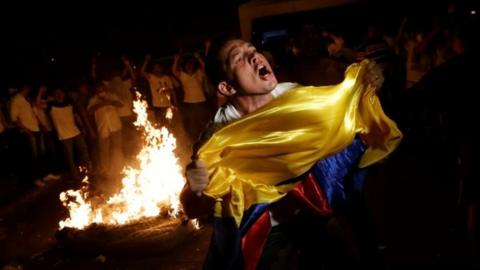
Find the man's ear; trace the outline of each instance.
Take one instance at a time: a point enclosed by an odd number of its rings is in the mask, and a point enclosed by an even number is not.
[[[219,83],[217,87],[219,92],[223,95],[228,97],[229,96],[233,96],[236,92],[236,90],[230,85],[225,81],[223,81]]]

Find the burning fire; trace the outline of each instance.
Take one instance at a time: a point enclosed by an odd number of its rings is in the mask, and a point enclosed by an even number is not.
[[[158,216],[166,208],[169,216],[176,217],[180,210],[179,195],[185,182],[183,177],[182,170],[174,153],[176,146],[176,139],[165,127],[157,128],[148,121],[147,106],[146,101],[140,100],[141,96],[137,91],[137,99],[133,105],[137,118],[134,125],[144,131],[144,138],[143,147],[137,156],[138,167],[126,166],[123,170],[122,189],[102,203],[95,203],[89,199],[87,176],[82,182],[86,184],[83,188],[76,190],[69,190],[60,194],[60,201],[68,208],[70,216],[64,220],[59,222],[60,229],[67,227],[83,229],[93,223],[115,225],[122,225],[146,217]]]

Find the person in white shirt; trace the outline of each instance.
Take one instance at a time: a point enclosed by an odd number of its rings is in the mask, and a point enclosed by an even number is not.
[[[134,139],[135,133],[135,128],[133,124],[135,117],[133,113],[133,97],[131,89],[136,79],[135,73],[128,59],[123,55],[122,60],[124,66],[123,71],[117,68],[112,71],[112,75],[110,80],[105,82],[109,92],[114,93],[119,98],[123,105],[117,109],[118,114],[122,123],[122,141],[130,143],[123,143],[123,149],[124,155],[131,158],[135,155],[135,144],[131,143]]]
[[[41,138],[40,151],[46,158],[43,164],[46,170],[51,171],[54,169],[55,165],[54,163],[57,161],[56,136],[55,132],[52,126],[51,120],[47,112],[47,97],[48,87],[44,84],[40,84],[33,107],[34,112],[38,120],[40,131]],[[44,180],[58,180],[59,178],[57,175],[51,174]]]
[[[108,92],[106,87],[102,81],[96,84],[95,89],[96,93],[90,100],[87,109],[90,113],[94,114],[99,142],[99,154],[100,158],[99,173],[109,177],[115,177],[119,175],[123,166],[122,135],[121,136],[122,124],[117,109],[123,106],[123,104],[115,94]]]
[[[151,55],[146,55],[145,60],[140,71],[141,75],[147,79],[149,83],[152,99],[152,104],[155,115],[156,120],[160,125],[164,125],[168,123],[167,118],[167,110],[177,105],[176,98],[174,91],[175,86],[173,79],[169,75],[165,74],[163,65],[160,63],[154,63],[152,68],[152,72],[150,73],[146,71],[148,65],[151,59]]]
[[[123,119],[130,118],[133,114],[132,110],[133,104],[133,98],[130,89],[132,86],[132,79],[126,79],[122,78],[119,74],[115,74],[110,81],[106,81],[105,84],[108,88],[110,92],[115,94],[121,100],[123,105],[117,109],[119,116]]]
[[[47,102],[46,98],[47,92],[48,89],[46,85],[41,85],[38,90],[35,101],[35,105],[33,108],[35,114],[38,120],[39,124],[40,130],[47,132],[51,132],[52,130],[52,125],[50,120],[46,112],[47,106]]]
[[[34,156],[38,155],[37,146],[33,146],[37,142],[33,141],[35,135],[40,131],[38,120],[36,116],[31,105],[27,99],[29,94],[31,90],[30,86],[25,86],[12,98],[10,108],[10,116],[12,121],[20,130],[24,134],[31,138],[32,140],[32,147],[34,151]]]
[[[89,114],[87,111],[88,104],[91,96],[92,96],[90,83],[84,81],[79,84],[78,89],[78,96],[76,100],[74,100],[76,106],[74,106],[81,121],[81,125],[83,129],[84,138],[87,144],[89,156],[93,166],[94,166],[93,170],[95,171],[96,167],[99,163],[99,159],[97,139],[97,135],[96,126],[93,114]]]
[[[63,89],[57,88],[54,93],[54,101],[48,104],[48,110],[59,139],[63,146],[66,160],[69,170],[70,176],[76,180],[80,178],[79,170],[75,163],[75,154],[76,152],[81,161],[81,165],[85,166],[87,170],[91,170],[91,164],[87,148],[84,137],[77,125],[77,123],[82,123],[75,111],[73,102],[65,97],[65,93]]]
[[[39,163],[40,149],[41,141],[39,124],[32,107],[30,103],[27,99],[32,87],[27,85],[23,85],[18,92],[12,99],[10,105],[10,116],[11,120],[20,132],[20,139],[25,141],[25,146],[28,145],[28,149],[25,149],[25,159],[22,160],[26,166],[25,171],[29,171],[27,175],[22,176],[23,179],[29,183],[34,181],[37,186],[42,186],[44,185],[40,179],[41,175]],[[27,184],[26,182],[21,184]]]
[[[185,129],[191,140],[195,141],[207,123],[209,118],[209,110],[204,88],[205,74],[205,65],[199,53],[195,51],[194,58],[187,60],[182,69],[180,62],[181,58],[180,54],[176,54],[172,67],[172,72],[179,80],[183,86],[184,94],[183,106],[182,113],[183,111]]]

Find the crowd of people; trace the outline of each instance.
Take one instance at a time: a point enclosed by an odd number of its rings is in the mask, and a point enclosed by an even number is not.
[[[138,91],[148,103],[149,120],[160,126],[167,126],[174,130],[182,129],[186,134],[186,139],[183,143],[191,145],[208,120],[212,111],[216,109],[217,99],[209,93],[205,76],[203,58],[200,52],[195,51],[192,55],[185,56],[178,52],[169,68],[165,62],[152,60],[152,56],[147,54],[141,68],[137,70],[128,58],[123,56],[117,61],[120,65],[106,67],[98,64],[95,57],[92,61],[90,78],[73,85],[51,87],[45,84],[33,85],[25,83],[15,88],[10,88],[7,100],[2,100],[0,114],[0,141],[2,162],[11,166],[2,167],[2,172],[17,175],[19,184],[27,186],[34,184],[42,188],[49,180],[58,180],[61,174],[66,173],[66,179],[73,181],[81,179],[87,173],[108,179],[117,179],[126,161],[135,156],[138,151],[139,138],[134,125],[133,102]]]

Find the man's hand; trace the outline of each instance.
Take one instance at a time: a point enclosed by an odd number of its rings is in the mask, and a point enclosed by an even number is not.
[[[186,173],[189,189],[199,197],[202,197],[202,192],[207,186],[209,182],[207,167],[206,163],[201,160],[195,160],[190,163],[187,167]]]
[[[380,89],[383,84],[384,80],[383,76],[382,71],[379,66],[374,61],[370,61],[364,74],[364,81],[366,84],[376,88],[377,90]]]

